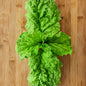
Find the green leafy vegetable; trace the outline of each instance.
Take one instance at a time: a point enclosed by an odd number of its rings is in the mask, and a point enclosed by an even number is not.
[[[60,31],[60,26],[59,22],[61,18],[60,17],[60,12],[58,8],[55,3],[55,0],[28,0],[26,3],[26,7],[25,7],[27,11],[26,16],[27,21],[26,26],[27,32],[25,31],[20,35],[17,41],[16,51],[17,51],[20,56],[21,61],[22,60],[26,58],[29,58],[29,64],[28,64],[31,69],[30,71],[30,75],[28,77],[28,83],[32,84],[30,85],[33,86],[56,86],[60,83],[61,83],[60,79],[61,75],[61,72],[60,67],[62,67],[62,63],[60,61],[57,57],[59,55],[61,56],[69,54],[71,55],[72,51],[70,37],[64,33]]]

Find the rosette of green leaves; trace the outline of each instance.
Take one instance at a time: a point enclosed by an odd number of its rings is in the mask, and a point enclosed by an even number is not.
[[[62,63],[60,61],[57,57],[58,55],[61,56],[69,54],[71,55],[72,51],[70,37],[66,34],[60,31],[60,26],[59,22],[61,18],[60,19],[60,14],[59,10],[54,1],[55,0],[28,0],[26,3],[26,8],[27,12],[26,17],[27,21],[26,26],[27,32],[25,31],[20,35],[17,41],[16,51],[17,51],[20,56],[21,61],[22,60],[26,58],[29,58],[29,64],[28,64],[30,68],[30,75],[28,77],[28,81],[31,85],[32,86],[57,86],[60,82],[61,72],[60,67],[62,67]]]

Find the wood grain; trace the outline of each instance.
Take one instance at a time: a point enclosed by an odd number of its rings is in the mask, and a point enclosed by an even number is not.
[[[20,59],[18,55],[15,50],[16,41],[18,37],[25,29],[25,25],[26,21],[25,14],[26,13],[25,8],[25,1],[27,0],[0,0],[0,86],[29,86],[27,83],[27,77],[29,73],[28,62],[28,60],[20,61]],[[86,46],[86,8],[86,0],[56,0],[56,2],[60,10],[62,19],[60,23],[61,23],[61,30],[71,36],[71,41],[73,49],[73,53],[72,56],[68,55],[61,58],[60,56],[59,58],[62,62],[64,66],[65,67],[61,68],[62,72],[62,76],[61,78],[62,84],[58,85],[61,86],[86,86]]]

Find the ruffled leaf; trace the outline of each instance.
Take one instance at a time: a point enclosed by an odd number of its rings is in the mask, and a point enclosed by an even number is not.
[[[60,67],[62,67],[62,64],[60,61],[57,57],[53,55],[52,51],[51,51],[51,49],[49,45],[44,48],[44,52],[42,53],[42,63],[44,66],[43,66],[43,70],[45,70],[46,72],[44,72],[44,75],[47,76],[47,78],[46,77],[45,78],[41,76],[41,79],[40,79],[42,83],[46,83],[46,86],[57,86],[57,84],[59,84],[61,81],[60,81],[60,77],[61,77],[61,70],[60,70]],[[47,49],[47,48],[49,48]],[[45,48],[46,48],[46,49]],[[49,49],[49,50],[48,50]]]
[[[47,1],[43,0],[37,0],[39,1],[35,0],[28,0],[26,3],[26,7],[25,7],[27,11],[26,16],[27,22],[25,27],[27,28],[29,33],[33,33],[35,29],[39,29],[39,30],[43,32],[41,33],[44,33],[45,38],[49,37],[53,37],[60,29],[60,25],[59,22],[61,18],[60,17],[60,12],[54,1],[55,0],[45,0]]]
[[[36,31],[32,34],[28,34],[30,33],[24,31],[19,37],[19,40],[18,38],[17,43],[16,50],[20,56],[20,59],[23,60],[25,58],[27,58],[32,55],[37,54],[38,54],[38,49],[39,51],[40,45],[38,43],[40,42],[42,37],[41,36],[41,32],[40,31]]]
[[[57,55],[63,56],[64,55],[70,54],[71,55],[72,54],[72,50],[70,38],[69,36],[62,32],[59,32],[57,35],[52,38],[50,38],[47,40],[51,43],[48,44],[51,46],[52,50],[53,53]]]

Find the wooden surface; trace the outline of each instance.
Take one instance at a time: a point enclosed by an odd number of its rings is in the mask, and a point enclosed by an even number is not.
[[[21,34],[23,30],[25,30],[24,26],[25,26],[26,21],[25,16],[24,17],[26,10],[25,12],[24,6],[25,8],[25,1],[27,0],[0,0],[0,86],[28,86],[27,82],[27,78],[29,71],[28,64],[28,60],[20,61],[20,59],[18,55],[15,50],[16,41],[19,35],[20,34]],[[61,12],[62,21],[61,22],[61,30],[71,36],[72,45],[73,49],[73,53],[72,56],[69,56],[69,55],[62,57],[64,58],[59,57],[62,62],[63,62],[64,66],[65,67],[61,68],[62,72],[62,79],[61,77],[62,84],[58,86],[86,86],[86,0],[56,0],[56,2]]]

